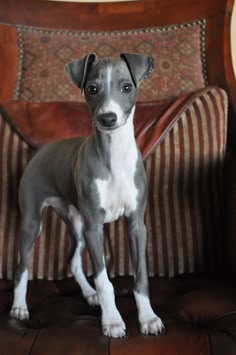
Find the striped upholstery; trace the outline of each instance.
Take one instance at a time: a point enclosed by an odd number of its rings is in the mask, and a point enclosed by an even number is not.
[[[220,218],[223,198],[222,179],[222,166],[225,152],[227,115],[227,100],[225,92],[218,88],[206,88],[200,92],[189,95],[188,100],[178,106],[174,105],[158,120],[152,125],[137,133],[137,142],[143,132],[151,139],[153,132],[157,132],[151,151],[147,152],[142,149],[149,185],[149,198],[145,217],[148,231],[147,259],[149,275],[171,276],[187,272],[214,270],[221,261],[222,224]],[[33,151],[11,127],[7,121],[0,115],[0,278],[12,279],[18,256],[18,236],[20,217],[17,205],[17,189],[22,172]],[[67,262],[69,240],[64,223],[49,209],[44,212],[44,227],[41,236],[36,242],[30,262],[29,278],[61,279],[71,275]],[[116,222],[105,226],[105,246],[107,267],[111,276],[132,274],[126,235],[126,225],[123,218]],[[85,270],[88,275],[92,274],[91,263],[86,252],[83,257]]]
[[[147,256],[149,275],[170,276],[188,272],[212,270],[221,264],[222,238],[223,227],[221,215],[223,195],[222,182],[222,170],[225,151],[227,116],[227,97],[221,89],[212,88],[190,96],[189,103],[179,108],[179,112],[168,110],[169,119],[171,123],[157,139],[155,148],[148,157],[144,157],[149,186],[149,196],[146,214],[146,221],[148,232]],[[109,228],[114,260],[110,273],[114,275],[132,274],[132,270],[128,252],[127,238],[125,237],[123,220],[110,225]],[[155,125],[162,124],[161,119]]]

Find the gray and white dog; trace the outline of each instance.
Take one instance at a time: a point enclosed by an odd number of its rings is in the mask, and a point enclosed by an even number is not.
[[[122,53],[119,58],[97,59],[95,54],[91,53],[85,57],[66,65],[66,71],[71,81],[84,92],[94,127],[92,134],[86,139],[76,138],[63,140],[44,146],[30,161],[21,180],[19,192],[19,202],[22,215],[22,221],[20,233],[20,260],[15,277],[14,302],[9,316],[20,319],[29,319],[29,314],[26,302],[28,271],[28,259],[34,242],[41,230],[41,215],[44,207],[51,206],[65,222],[76,247],[71,263],[71,270],[82,290],[83,295],[91,305],[100,304],[102,312],[102,327],[104,335],[111,337],[123,337],[126,333],[125,324],[116,306],[113,287],[108,278],[104,261],[103,238],[103,225],[114,221],[124,214],[127,218],[128,235],[135,278],[134,293],[137,306],[141,332],[145,334],[159,334],[163,327],[162,321],[154,312],[150,304],[145,254],[146,248],[146,228],[144,223],[147,189],[147,181],[141,156],[134,137],[133,119],[138,87],[142,80],[147,77],[153,68],[153,59],[145,55]],[[88,283],[82,269],[81,254],[86,244],[93,266],[96,291]]]

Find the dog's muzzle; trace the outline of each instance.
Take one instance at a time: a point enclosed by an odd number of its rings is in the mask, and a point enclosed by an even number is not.
[[[102,128],[106,129],[110,129],[114,128],[117,122],[117,115],[114,113],[112,112],[108,112],[110,113],[104,113],[97,116],[96,120],[100,126]]]

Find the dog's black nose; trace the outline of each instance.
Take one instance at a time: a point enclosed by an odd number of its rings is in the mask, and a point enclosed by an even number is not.
[[[112,112],[108,113],[100,114],[97,118],[99,124],[105,128],[111,128],[116,124],[117,120],[117,115],[115,113]]]

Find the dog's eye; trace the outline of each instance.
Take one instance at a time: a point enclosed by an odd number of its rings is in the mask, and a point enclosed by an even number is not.
[[[87,93],[91,95],[96,95],[98,91],[98,90],[97,86],[93,84],[93,85],[88,86],[87,89]]]
[[[122,92],[125,93],[130,93],[132,90],[132,84],[128,83],[125,83],[122,87]]]

